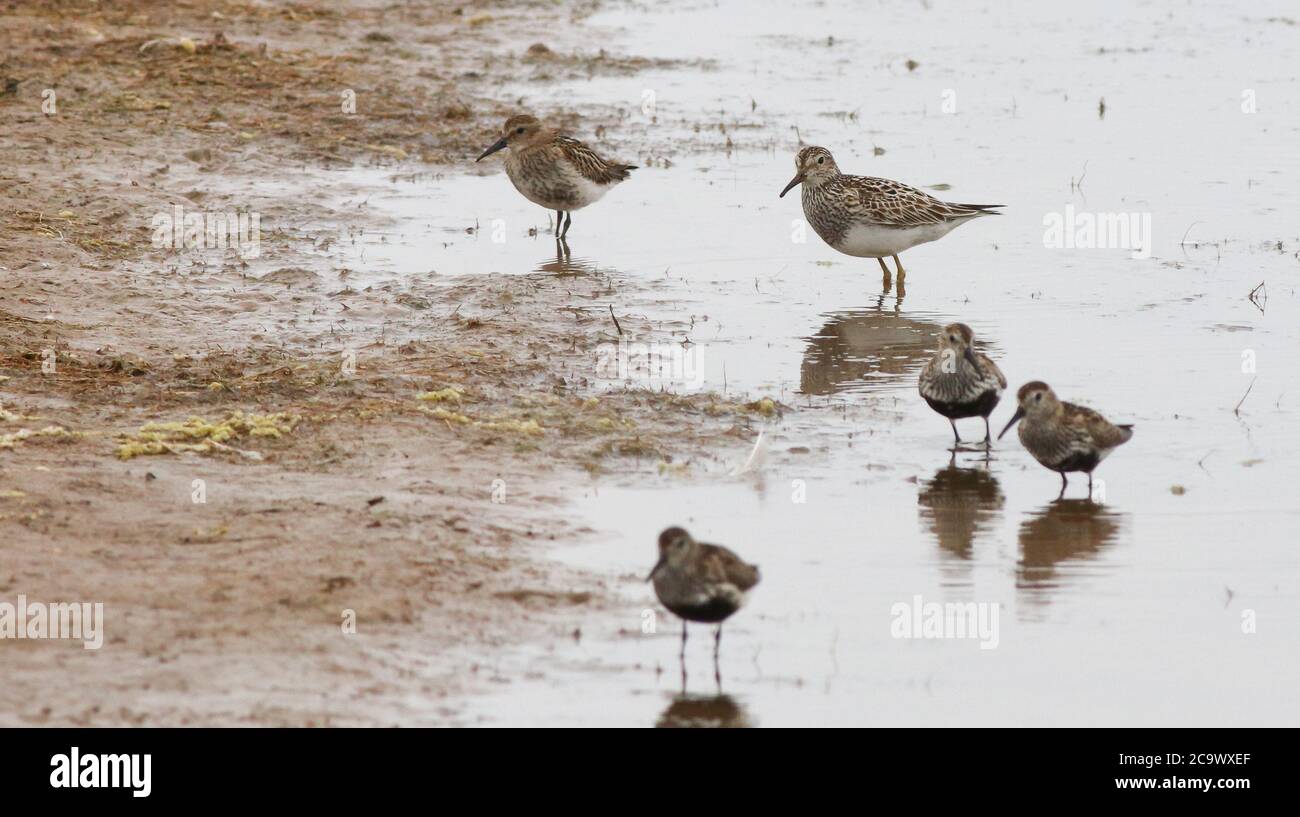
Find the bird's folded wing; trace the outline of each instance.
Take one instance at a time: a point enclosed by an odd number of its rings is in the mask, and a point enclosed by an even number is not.
[[[583,143],[570,137],[561,135],[555,139],[554,144],[574,168],[584,177],[597,184],[609,184],[626,179],[628,174],[625,166],[609,162],[602,158]]]
[[[991,372],[995,377],[1001,389],[1007,388],[1007,380],[1005,376],[998,366],[993,361],[981,353],[978,357],[981,368],[986,372]]]
[[[980,211],[945,203],[914,187],[887,179],[873,177],[843,176],[839,180],[844,186],[844,202],[847,208],[862,220],[879,225],[904,228],[937,224],[959,218],[977,215]]]
[[[1078,433],[1085,435],[1094,446],[1103,449],[1113,448],[1127,441],[1131,436],[1131,431],[1112,424],[1096,411],[1085,407],[1066,403],[1066,423]]]
[[[743,561],[733,552],[726,548],[714,545],[701,544],[703,555],[702,561],[705,573],[710,581],[729,582],[742,591],[748,591],[760,581],[758,568]]]

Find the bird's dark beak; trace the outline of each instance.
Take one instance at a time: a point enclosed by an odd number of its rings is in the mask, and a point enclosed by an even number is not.
[[[505,137],[503,137],[486,149],[476,160],[476,162],[481,161],[482,159],[507,147],[507,142]]]
[[[779,195],[779,197],[782,197],[793,188],[803,182],[805,178],[804,172],[801,172],[796,174],[792,180],[786,185]]]
[[[965,351],[964,356],[967,362],[974,366],[978,367],[978,365],[975,354],[972,348],[968,346]]]
[[[1025,416],[1025,412],[1023,408],[1018,408],[1014,415],[999,435],[998,439],[1000,440],[1005,434],[1013,426]]]
[[[657,571],[666,564],[666,555],[661,554],[657,562],[654,567],[646,577],[645,581],[649,582]]]

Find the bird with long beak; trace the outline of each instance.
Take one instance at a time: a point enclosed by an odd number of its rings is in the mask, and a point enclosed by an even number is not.
[[[986,428],[985,445],[992,443],[988,417],[998,404],[1007,385],[1007,380],[997,365],[984,354],[975,352],[973,331],[965,323],[953,323],[943,328],[938,351],[922,370],[919,377],[918,391],[934,411],[950,420],[956,444],[962,442],[955,424],[956,419],[982,417]]]
[[[1068,472],[1084,472],[1088,474],[1089,496],[1091,500],[1093,487],[1092,472],[1114,449],[1130,440],[1133,435],[1133,424],[1115,425],[1092,409],[1059,400],[1051,388],[1039,380],[1022,385],[1017,394],[1018,409],[999,435],[999,439],[1019,421],[1018,435],[1023,445],[1040,464],[1061,474],[1062,484],[1058,500],[1064,497]]]
[[[830,152],[822,147],[811,146],[802,148],[795,158],[796,174],[780,193],[781,198],[794,187],[802,185],[802,206],[806,220],[824,241],[839,252],[852,256],[877,258],[887,289],[891,273],[883,258],[892,256],[900,285],[906,275],[897,254],[920,244],[938,240],[958,226],[981,216],[997,214],[996,208],[1004,206],[949,203],[941,201],[916,188],[889,179],[848,175],[841,172]]]
[[[720,647],[722,623],[745,604],[749,593],[760,581],[759,567],[745,562],[729,549],[721,546],[696,542],[687,531],[679,527],[671,527],[661,532],[658,540],[659,558],[645,581],[652,581],[657,598],[670,612],[682,619],[681,655],[684,660],[687,637],[687,622],[716,623],[714,655],[716,661]]]
[[[546,126],[530,115],[515,115],[506,120],[499,138],[479,156],[476,162],[507,148],[510,152],[505,162],[506,172],[516,189],[531,202],[556,211],[555,237],[564,241],[571,224],[571,212],[595,203],[617,184],[625,180],[636,166],[612,162],[601,157],[583,143]]]

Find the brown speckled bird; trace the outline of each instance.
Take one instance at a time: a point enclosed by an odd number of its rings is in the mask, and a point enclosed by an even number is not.
[[[507,174],[518,191],[534,203],[556,211],[556,239],[564,239],[571,224],[571,212],[596,202],[617,184],[627,179],[634,166],[605,160],[581,142],[545,126],[531,115],[515,115],[505,122],[499,139],[481,154],[476,162],[507,147],[511,150],[505,164]]]
[[[1115,448],[1129,441],[1133,434],[1133,425],[1115,425],[1094,410],[1059,400],[1051,388],[1040,380],[1022,385],[1017,395],[1018,409],[1000,434],[999,439],[1017,422],[1021,422],[1018,432],[1022,444],[1040,464],[1059,473],[1063,480],[1058,500],[1063,497],[1067,484],[1066,472],[1087,472],[1089,480],[1089,499],[1092,494],[1092,472]]]
[[[998,404],[1007,384],[1006,378],[996,364],[984,354],[975,352],[973,331],[965,323],[954,323],[945,327],[940,336],[940,346],[938,352],[920,372],[918,387],[919,392],[933,410],[950,420],[956,443],[962,442],[954,422],[958,418],[983,417],[986,428],[985,444],[990,444],[991,438],[988,417]]]
[[[687,531],[679,527],[670,527],[661,533],[658,540],[659,558],[646,580],[652,581],[657,597],[669,611],[683,620],[681,652],[684,657],[687,635],[687,622],[717,623],[714,654],[716,659],[720,645],[722,622],[740,609],[746,603],[748,594],[760,581],[759,567],[744,562],[733,551],[721,546],[696,542]]]
[[[856,257],[873,257],[878,260],[887,282],[890,272],[883,259],[888,256],[893,258],[900,283],[905,275],[897,254],[916,245],[937,240],[958,226],[980,216],[997,214],[994,208],[1004,206],[949,203],[941,201],[916,188],[888,179],[848,175],[841,172],[828,149],[810,145],[800,150],[795,159],[796,174],[781,193],[781,198],[793,187],[802,184],[802,204],[805,217],[820,237],[837,251]]]

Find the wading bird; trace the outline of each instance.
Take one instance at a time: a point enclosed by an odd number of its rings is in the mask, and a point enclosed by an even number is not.
[[[954,323],[945,327],[940,336],[939,351],[920,372],[918,391],[933,410],[950,420],[956,444],[961,442],[954,420],[978,416],[983,418],[986,429],[985,444],[992,443],[988,417],[998,404],[1008,381],[995,363],[983,354],[975,352],[973,331],[965,323]]]
[[[1114,449],[1130,440],[1133,434],[1133,425],[1115,425],[1094,410],[1059,400],[1051,388],[1040,380],[1022,385],[1017,394],[1018,409],[1000,434],[999,439],[1017,422],[1021,422],[1018,431],[1020,441],[1039,463],[1061,475],[1062,485],[1058,500],[1063,498],[1067,485],[1067,472],[1084,472],[1088,473],[1089,499],[1092,495],[1092,472]]]
[[[890,271],[883,258],[893,257],[900,286],[906,274],[897,254],[914,246],[941,238],[958,226],[978,217],[997,214],[994,208],[1004,206],[949,203],[941,201],[916,188],[888,179],[848,175],[841,172],[830,152],[823,147],[809,146],[800,150],[795,159],[796,174],[781,192],[780,198],[797,185],[802,185],[802,206],[807,221],[824,241],[839,252],[852,256],[877,258],[882,270],[886,289],[889,285]]]
[[[687,637],[687,622],[718,624],[715,635],[714,656],[716,662],[720,646],[722,623],[745,604],[748,594],[760,581],[759,567],[745,562],[729,549],[721,546],[696,542],[687,531],[679,527],[670,527],[661,533],[658,540],[659,558],[646,580],[652,581],[657,597],[670,612],[682,619],[681,655],[684,660]]]
[[[510,152],[505,162],[507,174],[517,190],[531,202],[556,211],[555,233],[557,240],[564,240],[571,224],[571,212],[595,203],[617,184],[627,179],[634,166],[607,161],[581,142],[547,127],[530,115],[515,115],[506,120],[499,138],[478,157],[477,162],[507,147]]]

